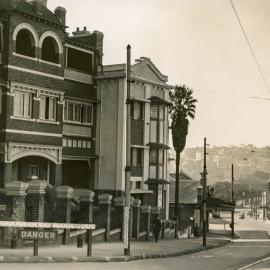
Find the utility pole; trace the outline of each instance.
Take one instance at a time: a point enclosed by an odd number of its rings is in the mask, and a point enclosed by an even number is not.
[[[232,163],[231,168],[231,173],[232,177],[231,186],[231,200],[233,204],[233,207],[231,213],[231,230],[232,230],[231,232],[233,239],[235,235],[234,230],[234,166]]]
[[[131,115],[130,92],[130,73],[131,51],[131,46],[127,44],[127,52],[126,75],[126,84],[127,88],[126,107],[126,156],[125,179],[125,196],[124,219],[124,233],[123,237],[124,243],[124,255],[130,256],[130,176],[131,172],[130,161],[130,139],[131,119]]]
[[[206,204],[207,196],[207,175],[206,158],[207,153],[206,148],[206,138],[204,138],[204,157],[203,172],[202,176],[203,176],[202,180],[203,188],[203,247],[206,247],[206,242],[207,224],[207,208]]]

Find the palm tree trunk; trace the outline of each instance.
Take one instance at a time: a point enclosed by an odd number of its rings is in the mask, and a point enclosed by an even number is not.
[[[180,152],[176,152],[176,172],[175,176],[176,174],[175,181],[175,215],[177,221],[178,219],[178,214],[179,210],[178,212],[179,196],[179,175],[180,159]]]

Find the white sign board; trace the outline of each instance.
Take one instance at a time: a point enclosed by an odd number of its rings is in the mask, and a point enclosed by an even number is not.
[[[62,223],[52,223],[34,222],[30,222],[10,221],[0,221],[0,227],[8,227],[27,228],[39,228],[50,229],[48,228],[55,229],[69,229],[94,230],[95,228],[95,224],[82,224]]]

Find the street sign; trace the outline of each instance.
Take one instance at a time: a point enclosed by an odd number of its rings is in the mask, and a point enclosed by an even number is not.
[[[26,240],[56,240],[57,238],[57,231],[47,231],[29,230],[20,230],[19,233],[19,238]]]

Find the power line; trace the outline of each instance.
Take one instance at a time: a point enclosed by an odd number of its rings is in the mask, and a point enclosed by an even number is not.
[[[239,16],[235,7],[233,3],[233,0],[229,0],[233,9],[239,24],[241,28],[244,35],[245,39],[252,54],[254,60],[256,64],[260,74],[263,80],[266,87],[270,94],[270,88],[268,83],[261,68],[255,53],[253,49],[246,33],[242,24]]]
[[[236,94],[232,94],[228,92],[217,91],[213,90],[199,90],[193,89],[194,92],[207,93],[216,94],[228,97],[233,97],[249,99],[253,100],[264,101],[270,101],[270,98],[266,98],[258,96],[249,96]]]

